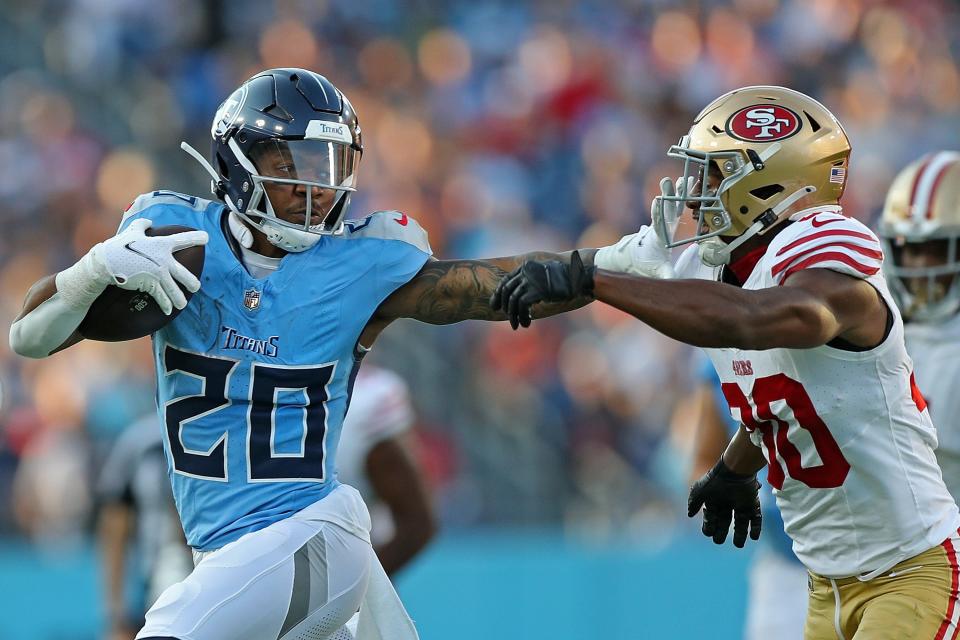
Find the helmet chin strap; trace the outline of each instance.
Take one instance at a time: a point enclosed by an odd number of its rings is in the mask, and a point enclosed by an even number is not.
[[[247,249],[251,249],[253,242],[253,235],[250,229],[243,222],[237,214],[231,211],[228,217],[228,225],[232,235],[241,246]]]
[[[742,234],[729,243],[725,243],[720,237],[714,236],[698,243],[698,249],[701,261],[706,265],[712,267],[718,267],[729,263],[732,252],[752,237],[773,226],[779,221],[781,214],[799,200],[807,195],[816,191],[816,187],[809,185],[796,191],[772,208],[768,210]]]

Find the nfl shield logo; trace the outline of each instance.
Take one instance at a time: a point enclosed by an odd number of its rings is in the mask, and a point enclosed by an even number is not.
[[[260,299],[261,295],[259,290],[255,289],[249,289],[244,292],[244,298],[243,303],[245,308],[250,311],[254,311],[258,309],[260,305]]]

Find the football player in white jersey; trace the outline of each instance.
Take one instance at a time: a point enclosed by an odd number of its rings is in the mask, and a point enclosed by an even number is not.
[[[392,371],[367,364],[359,373],[355,384],[356,390],[344,423],[338,458],[338,476],[341,481],[357,489],[370,509],[372,523],[371,540],[383,567],[389,576],[394,574],[414,558],[432,538],[436,529],[436,519],[426,485],[414,458],[409,439],[415,416],[407,385],[401,377]]]
[[[937,428],[939,445],[935,454],[943,471],[944,481],[956,500],[960,495],[960,395],[955,391],[960,378],[960,280],[960,259],[958,241],[960,237],[960,152],[942,151],[930,154],[910,164],[897,175],[888,192],[879,228],[887,258],[884,267],[890,287],[904,317],[907,349],[916,366],[916,379]]]
[[[491,299],[492,307],[505,309],[513,325],[530,325],[530,304],[589,295],[629,313],[670,337],[704,348],[716,368],[733,417],[742,425],[713,469],[692,485],[687,509],[691,517],[704,510],[703,533],[722,544],[733,519],[735,546],[758,536],[761,522],[756,474],[765,464],[795,552],[812,576],[805,638],[953,638],[956,634],[960,512],[944,483],[934,454],[936,434],[905,350],[901,317],[881,271],[883,256],[879,240],[866,226],[844,215],[839,204],[845,185],[850,146],[841,124],[822,104],[804,94],[780,87],[750,87],[726,93],[705,108],[669,156],[683,161],[683,176],[674,183],[666,178],[654,203],[655,224],[596,254],[594,265],[584,266],[575,254],[568,265],[555,261],[529,261],[504,278]],[[686,206],[694,212],[692,232],[679,239],[674,225]],[[672,267],[666,248],[694,242]]]

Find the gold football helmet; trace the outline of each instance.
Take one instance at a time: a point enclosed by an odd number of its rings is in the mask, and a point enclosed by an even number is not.
[[[697,212],[696,231],[683,239],[672,238],[665,222],[658,231],[670,247],[697,241],[703,261],[714,266],[726,263],[732,250],[754,235],[765,233],[796,211],[822,204],[836,203],[844,192],[850,145],[843,127],[832,113],[811,97],[787,88],[771,86],[753,86],[732,91],[716,99],[699,114],[688,134],[668,150],[668,156],[684,161],[684,176],[677,181],[678,192],[661,194],[661,204],[685,202]]]
[[[958,259],[958,239],[960,235],[960,152],[940,151],[926,156],[910,164],[897,175],[888,191],[878,231],[885,250],[884,270],[892,292],[905,317],[919,322],[937,322],[955,314],[960,307],[960,263]]]

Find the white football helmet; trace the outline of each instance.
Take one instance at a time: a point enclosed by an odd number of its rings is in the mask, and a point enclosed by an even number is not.
[[[909,165],[896,176],[888,192],[879,227],[879,234],[885,249],[884,271],[893,294],[905,318],[921,322],[939,322],[955,314],[960,308],[960,259],[958,245],[960,234],[960,152],[940,151],[925,156]]]

